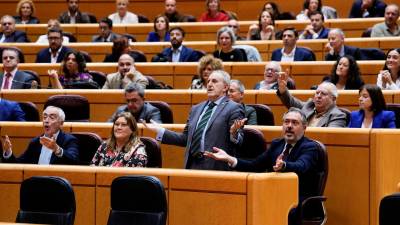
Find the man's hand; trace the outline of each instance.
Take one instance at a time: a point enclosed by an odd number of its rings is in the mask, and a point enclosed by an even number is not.
[[[235,135],[240,128],[242,128],[247,120],[247,118],[246,118],[239,120],[235,120],[231,127],[230,128],[230,133],[231,135]]]
[[[280,94],[283,94],[287,89],[287,84],[289,76],[289,69],[287,69],[286,72],[279,72],[278,75],[278,89]]]
[[[334,49],[329,42],[325,45],[325,51],[329,52],[329,54],[334,55]]]
[[[206,151],[204,152],[204,156],[220,161],[228,162],[229,164],[233,164],[235,161],[234,157],[233,157],[228,154],[223,150],[219,148],[215,147],[213,147],[213,152]]]
[[[304,30],[304,32],[309,34],[312,35],[315,33],[314,29],[312,25],[307,25]]]
[[[3,148],[5,151],[6,155],[10,155],[8,154],[10,153],[12,148],[12,144],[8,136],[9,135],[5,135],[5,136],[2,141],[3,147]]]
[[[148,122],[147,124],[145,120],[141,119],[140,121],[143,125],[144,127],[153,131],[154,132],[158,133],[159,131],[160,129],[161,131],[162,126],[158,123],[155,121],[151,119],[149,125]]]
[[[50,138],[49,137],[41,136],[39,141],[41,142],[39,143],[51,150],[55,153],[59,153],[56,151],[60,148],[59,147],[56,142],[56,139],[54,137]]]
[[[273,167],[273,168],[275,172],[281,171],[285,163],[282,159],[283,158],[283,154],[280,154],[276,160],[276,162],[274,166]]]

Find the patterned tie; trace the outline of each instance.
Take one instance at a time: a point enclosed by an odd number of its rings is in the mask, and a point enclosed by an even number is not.
[[[202,135],[207,124],[211,116],[213,108],[213,107],[217,105],[213,102],[210,102],[207,109],[202,116],[193,135],[191,147],[190,151],[192,155],[196,155],[197,153],[201,152],[201,141]]]
[[[11,73],[6,73],[5,77],[4,86],[3,84],[3,89],[9,89],[9,85],[11,77]]]
[[[292,147],[292,145],[290,144],[286,144],[286,147],[282,153],[283,157],[282,158],[283,161],[285,161],[289,155],[290,151],[290,150]]]

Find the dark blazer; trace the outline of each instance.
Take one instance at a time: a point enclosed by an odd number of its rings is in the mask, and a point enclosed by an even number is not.
[[[395,119],[395,115],[393,111],[389,111],[383,110],[377,114],[373,117],[372,128],[396,128]],[[350,120],[349,125],[350,128],[361,128],[364,118],[364,111],[362,110],[357,110],[359,111],[355,111],[351,112]]]
[[[356,47],[348,46],[344,45],[344,54],[347,55],[351,55],[356,60],[360,60],[361,58],[361,56],[360,49]],[[325,56],[325,60],[328,61],[336,61],[340,56],[335,54],[333,55],[328,52]]]
[[[179,62],[196,62],[199,60],[199,56],[198,55],[193,49],[183,46],[182,45],[182,50],[180,54]],[[165,48],[161,53],[164,57],[168,58],[168,62],[172,62],[172,50],[169,46],[168,48]]]
[[[149,32],[148,36],[146,41],[149,42],[157,42],[170,41],[170,36],[169,32],[166,33],[163,40],[160,40],[160,38],[156,32],[152,31],[153,32]]]
[[[295,61],[315,61],[315,58],[313,53],[309,50],[305,48],[299,47],[297,46],[295,51],[294,60]],[[271,57],[271,61],[281,61],[282,55],[281,48],[274,50]]]
[[[90,19],[88,15],[88,14],[78,11],[77,15],[75,19],[76,23],[90,23]],[[60,23],[70,23],[70,17],[68,13],[68,11],[67,11],[60,14],[59,19]]]
[[[19,42],[19,43],[30,42],[30,40],[28,38],[26,33],[21,31],[16,30],[14,33],[13,33],[3,41],[6,43]],[[4,34],[2,31],[0,34],[0,40],[3,36]]]
[[[103,37],[99,36],[100,35],[95,35],[94,37],[93,35],[92,42],[105,42]],[[113,40],[119,37],[120,37],[120,35],[113,32],[110,33],[111,38],[110,36],[110,41],[106,41],[109,42],[113,42]]]
[[[44,48],[37,53],[36,60],[35,62],[38,63],[50,63],[51,61],[51,55],[49,51],[49,48]],[[61,49],[60,53],[57,58],[57,63],[63,62],[62,61],[65,55],[68,51],[73,50],[70,48],[65,46],[61,46],[62,49]]]
[[[317,143],[305,137],[302,137],[295,145],[292,149],[286,160],[286,166],[281,172],[293,172],[297,174],[299,178],[299,191],[300,201],[307,197],[314,196],[317,192],[315,185],[315,180],[319,180],[318,176],[317,167],[318,156]],[[250,161],[239,159],[237,164],[234,169],[239,171],[256,172],[274,172],[273,167],[275,164],[277,158],[283,151],[285,144],[285,139],[282,138],[273,140],[268,150],[253,160]]]
[[[25,121],[25,114],[22,110],[17,102],[5,100],[6,99],[0,99],[0,121]]]
[[[215,110],[208,122],[208,126],[205,132],[204,143],[204,150],[211,151],[214,146],[225,150],[229,154],[234,156],[236,152],[236,147],[242,143],[243,134],[241,129],[239,129],[238,141],[236,144],[231,141],[230,136],[230,128],[235,120],[244,118],[244,109],[242,105],[229,100],[229,98],[225,96]],[[181,146],[186,148],[184,159],[184,167],[191,169],[226,170],[230,170],[230,167],[226,163],[206,157],[199,159],[194,159],[190,156],[192,140],[196,127],[204,108],[208,105],[209,101],[204,101],[192,107],[190,114],[185,127],[182,133],[178,133],[170,130],[165,130],[164,134],[161,141],[165,144],[169,144]]]
[[[61,129],[57,138],[56,143],[63,149],[63,153],[62,157],[57,157],[53,153],[50,160],[50,164],[75,164],[79,161],[78,141],[73,135],[65,133]],[[13,155],[9,158],[3,160],[6,162],[11,162],[31,164],[38,164],[42,146],[39,141],[40,136],[32,139],[28,146],[26,150],[21,156],[17,158]]]
[[[245,110],[245,117],[247,118],[246,125],[257,125],[257,115],[256,111],[254,107],[243,104],[243,106]]]
[[[319,34],[317,38],[318,39],[327,39],[328,37],[328,35],[330,30],[327,28],[323,27],[321,32]],[[308,39],[312,39],[312,35],[308,34],[303,38]]]
[[[369,14],[367,17],[384,17],[385,7],[386,9],[386,4],[383,2],[379,0],[376,0],[372,7],[371,7],[366,10],[370,13]],[[355,0],[353,4],[351,10],[349,14],[349,18],[362,18],[363,11],[361,9],[362,4],[362,0]]]
[[[30,18],[27,24],[40,24],[40,22],[38,18],[36,17],[30,17]],[[18,24],[22,24],[22,21],[21,16],[13,16],[15,20],[15,23]]]
[[[142,119],[146,121],[146,123],[150,123],[150,120],[154,120],[155,122],[162,123],[161,119],[161,115],[160,110],[149,103],[147,102],[145,102],[141,111],[139,115],[138,116],[134,116],[137,122],[138,120],[138,122]],[[123,105],[119,107],[118,107],[116,111],[108,121],[108,122],[112,122],[112,121],[119,113],[124,112],[130,112],[127,106],[128,105]]]
[[[145,55],[136,51],[129,51],[128,54],[133,58],[135,62],[147,62],[147,60]],[[119,58],[122,55],[120,54],[107,54],[104,59],[103,62],[118,62]]]
[[[11,88],[12,89],[30,89],[32,81],[35,80],[35,77],[27,73],[17,70],[16,74],[15,74]],[[2,85],[4,73],[0,73],[0,87],[2,87]]]

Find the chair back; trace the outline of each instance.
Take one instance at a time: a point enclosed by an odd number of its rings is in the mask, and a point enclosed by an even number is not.
[[[351,111],[346,108],[340,107],[338,107],[340,111],[341,111],[346,114],[346,127],[349,125],[351,116]]]
[[[257,120],[257,125],[263,125],[270,126],[274,126],[274,116],[272,110],[267,105],[261,104],[247,104],[247,105],[252,107],[256,110]]]
[[[328,177],[328,169],[329,167],[328,156],[326,148],[324,144],[320,142],[315,140],[318,146],[318,159],[317,168],[316,166],[318,173],[318,180],[316,184],[316,191],[315,195],[323,196],[325,188],[327,179]]]
[[[70,43],[76,43],[77,41],[77,39],[72,33],[68,32],[63,32],[62,35],[66,37],[68,37]]]
[[[138,50],[131,50],[127,53],[134,59],[135,62],[147,62],[147,60],[146,56],[142,51]]]
[[[22,110],[25,114],[25,120],[28,121],[32,121],[37,122],[35,121],[40,121],[40,118],[38,109],[34,103],[30,102],[18,102],[19,105]]]
[[[262,132],[256,129],[245,127],[247,128],[243,128],[243,142],[239,148],[237,149],[236,154],[237,157],[243,159],[253,159],[267,150],[267,146],[266,141]]]
[[[44,106],[44,110],[47,106],[55,106],[61,108],[64,112],[66,116],[66,117],[65,121],[70,122],[74,121],[77,122],[88,122],[90,118],[90,106],[88,101],[86,97],[78,95],[71,95],[67,94],[69,95],[58,95],[50,96],[46,102]]]
[[[384,60],[386,59],[386,55],[385,54],[381,49],[377,48],[360,48],[360,56],[361,56],[360,60]]]
[[[160,111],[161,117],[161,121],[164,123],[171,124],[175,123],[173,121],[173,114],[172,110],[169,105],[168,103],[161,101],[146,101],[149,103],[153,106],[159,109]]]
[[[164,187],[158,178],[151,176],[122,176],[114,179],[111,185],[111,208],[107,225],[166,225],[167,209],[167,202]]]
[[[20,190],[20,208],[17,215],[16,222],[19,223],[35,223],[46,224],[69,225],[73,225],[74,223],[76,207],[74,191],[69,181],[62,177],[44,176],[34,176],[23,181]]]
[[[103,87],[105,83],[107,78],[106,79],[106,74],[100,71],[91,71],[87,72],[92,76],[93,81],[97,83],[100,88],[102,88]]]
[[[159,143],[154,139],[150,137],[140,137],[140,139],[143,143],[145,145],[145,149],[146,151],[148,160],[147,167],[162,168],[162,158],[161,149]]]
[[[78,140],[79,160],[78,164],[81,165],[90,165],[91,162],[97,150],[102,143],[102,138],[98,135],[96,133],[86,132],[72,132],[71,134],[77,138]]]
[[[34,77],[34,80],[37,82],[38,88],[41,88],[41,84],[40,77],[37,72],[36,72],[32,70],[21,70],[21,71],[26,73]]]
[[[400,224],[400,214],[399,216],[400,208],[400,193],[395,193],[384,197],[380,202],[379,211],[379,225],[396,225]]]
[[[398,103],[388,103],[387,105],[386,103],[387,109],[388,110],[393,111],[395,114],[395,118],[396,128],[400,128],[400,104]]]

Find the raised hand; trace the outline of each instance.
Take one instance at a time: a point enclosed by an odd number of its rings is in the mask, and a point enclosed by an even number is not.
[[[230,162],[230,159],[233,158],[233,157],[228,154],[223,150],[219,148],[215,147],[213,147],[213,152],[206,151],[204,152],[204,156],[215,159],[216,160],[221,161]]]
[[[41,136],[39,140],[40,144],[41,144],[54,152],[56,152],[58,150],[59,146],[57,145],[56,140],[54,137],[50,138],[49,137]]]
[[[283,159],[283,154],[280,154],[276,160],[276,162],[274,166],[273,167],[273,168],[275,172],[279,171],[283,168],[284,162],[282,159]]]
[[[239,129],[243,127],[244,126],[246,121],[247,121],[247,118],[246,118],[239,120],[235,120],[231,127],[230,128],[230,133],[231,135],[235,135]]]
[[[146,128],[152,130],[152,131],[157,133],[161,128],[162,130],[162,126],[158,123],[155,121],[151,119],[150,122],[151,123],[146,123],[146,121],[142,119],[140,121],[143,125]]]

